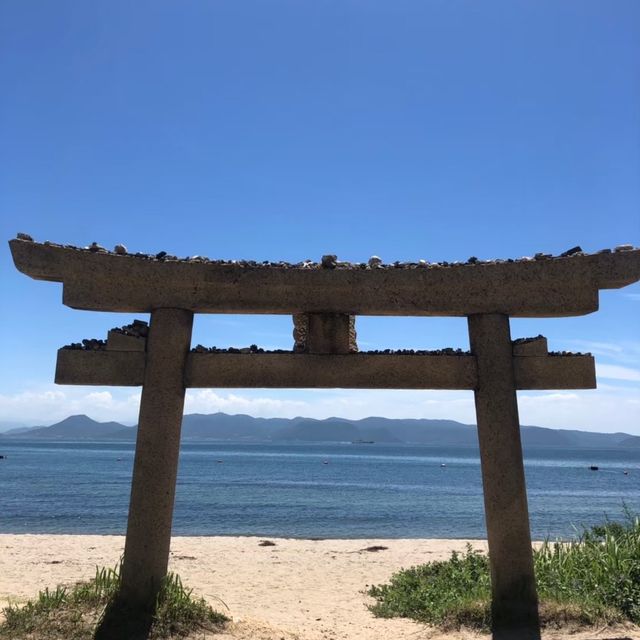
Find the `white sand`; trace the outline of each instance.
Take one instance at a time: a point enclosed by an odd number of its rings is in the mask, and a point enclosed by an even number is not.
[[[486,637],[468,632],[443,635],[423,625],[400,619],[387,620],[374,618],[365,606],[371,601],[363,592],[369,585],[385,582],[397,569],[447,557],[452,550],[465,551],[466,540],[308,540],[272,539],[276,546],[259,546],[260,537],[175,537],[172,542],[170,569],[180,574],[184,583],[235,620],[229,631],[214,637],[218,639],[269,640],[413,640],[444,638],[466,639]],[[0,534],[0,604],[22,601],[37,594],[38,590],[93,577],[96,566],[115,566],[122,552],[125,538],[119,536],[19,535]],[[570,635],[573,640],[627,638],[640,639],[640,629],[626,627]],[[387,546],[386,550],[371,553],[362,549],[375,545]],[[544,634],[545,639],[570,637],[556,632]],[[470,541],[476,549],[486,550],[486,542]],[[218,597],[228,608],[217,602]]]

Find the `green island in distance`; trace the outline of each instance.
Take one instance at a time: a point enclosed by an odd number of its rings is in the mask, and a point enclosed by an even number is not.
[[[344,442],[355,444],[407,444],[443,446],[477,447],[476,426],[450,420],[428,419],[393,419],[378,417],[370,417],[358,420],[331,418],[321,420],[309,418],[257,418],[242,414],[234,415],[216,413],[212,414],[190,414],[183,416],[182,439],[189,441],[224,441],[279,444],[294,443]],[[12,439],[54,439],[135,441],[137,429],[117,422],[98,422],[85,415],[74,415],[50,426],[19,427],[0,433],[0,442]],[[640,449],[640,437],[624,433],[600,433],[576,430],[567,430],[523,425],[521,429],[523,447],[608,448],[629,448]]]

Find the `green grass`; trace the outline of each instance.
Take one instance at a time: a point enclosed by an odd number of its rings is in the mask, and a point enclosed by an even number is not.
[[[2,610],[6,620],[0,624],[0,640],[89,640],[93,638],[95,631],[108,607],[116,601],[120,583],[119,567],[114,569],[97,568],[95,577],[91,581],[78,583],[73,587],[59,587],[54,590],[45,589],[39,593],[38,597],[22,606],[12,605]],[[195,631],[202,630],[215,631],[221,628],[228,618],[210,607],[203,598],[194,597],[191,590],[185,588],[177,574],[168,574],[157,600],[149,638],[153,639],[185,637]]]
[[[640,623],[640,518],[627,514],[627,523],[611,523],[585,530],[577,540],[572,542],[546,542],[534,552],[534,563],[540,603],[540,615],[543,626],[575,624],[582,625],[605,624],[626,621]],[[370,609],[380,617],[406,617],[445,628],[471,627],[488,630],[491,623],[489,562],[487,556],[473,551],[470,544],[464,554],[453,553],[449,560],[431,563],[397,572],[388,584],[371,587],[368,593],[377,601]]]

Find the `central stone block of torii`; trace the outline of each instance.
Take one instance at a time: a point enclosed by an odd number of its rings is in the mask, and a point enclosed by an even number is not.
[[[466,263],[384,263],[374,255],[367,263],[342,263],[334,256],[298,263],[212,260],[198,256],[182,260],[163,251],[155,255],[131,254],[120,244],[111,252],[94,243],[84,249],[47,242],[40,244],[24,233],[9,242],[16,267],[31,278],[63,283],[63,303],[76,309],[151,314],[150,323],[140,320],[108,332],[106,340],[90,339],[59,349],[55,379],[58,384],[143,386],[122,575],[121,598],[140,612],[152,606],[167,570],[185,388],[249,388],[466,389],[474,392],[477,418],[492,585],[493,638],[539,638],[540,634],[516,391],[526,389],[564,389],[595,388],[595,364],[590,354],[549,353],[545,337],[511,340],[509,317],[564,317],[597,311],[599,290],[620,288],[640,280],[640,249],[627,245],[587,255],[577,246],[558,257],[540,253],[531,258],[486,261],[470,258]],[[359,351],[356,337],[356,315],[467,316],[471,351],[448,349],[436,351]],[[243,348],[191,347],[193,313],[289,314],[293,320],[293,349],[267,352],[255,345]]]

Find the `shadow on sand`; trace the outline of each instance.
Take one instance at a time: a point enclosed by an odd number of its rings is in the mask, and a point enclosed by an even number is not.
[[[107,606],[94,634],[94,640],[147,640],[153,623],[153,611],[136,609],[119,600],[115,600]]]

